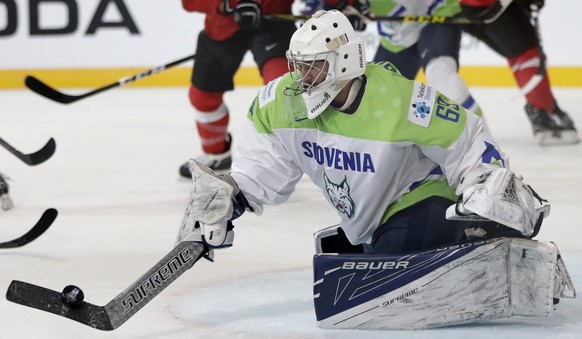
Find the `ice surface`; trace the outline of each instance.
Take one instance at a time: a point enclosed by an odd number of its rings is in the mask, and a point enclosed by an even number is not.
[[[52,227],[36,241],[22,248],[0,251],[0,291],[4,291],[14,278],[58,290],[69,284],[81,286],[88,302],[104,305],[159,260],[173,245],[189,192],[189,183],[178,178],[178,166],[200,151],[186,89],[124,89],[112,90],[70,105],[56,104],[26,90],[0,91],[0,136],[26,153],[38,150],[51,136],[57,140],[57,150],[53,158],[36,167],[29,167],[0,148],[0,170],[11,177],[11,195],[17,207],[8,212],[0,211],[0,242],[15,238],[28,231],[47,207],[57,208],[60,214]],[[216,253],[216,263],[201,261],[119,329],[106,334],[69,320],[0,300],[0,338],[384,338],[577,338],[582,332],[582,299],[563,299],[551,317],[542,319],[516,318],[474,325],[423,331],[331,331],[317,328],[312,303],[311,261],[313,253],[312,234],[315,229],[337,223],[337,216],[310,182],[302,180],[288,203],[267,209],[262,217],[246,215],[236,223],[235,247]],[[511,158],[511,167],[552,204],[552,211],[537,238],[557,242],[578,291],[582,291],[582,249],[579,210],[582,205],[582,146],[543,148],[536,145],[523,109],[523,96],[515,89],[474,88],[472,93],[482,106],[494,135]],[[235,147],[239,124],[258,88],[241,88],[226,95]],[[560,105],[582,126],[580,103],[581,89],[555,89]]]

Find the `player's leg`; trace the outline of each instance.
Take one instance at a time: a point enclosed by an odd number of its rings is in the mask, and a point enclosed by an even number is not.
[[[493,23],[486,25],[466,25],[465,30],[484,42],[490,47],[507,59],[517,83],[524,94],[527,102],[525,109],[533,128],[534,134],[541,145],[557,145],[578,143],[579,139],[572,119],[563,111],[559,107],[552,93],[547,71],[537,35],[527,16],[517,3],[512,3],[502,15]],[[464,10],[469,16],[484,9],[480,7],[470,7],[464,6]]]
[[[458,73],[459,65],[459,55],[461,36],[461,28],[457,25],[427,25],[422,31],[417,44],[423,68],[425,73],[427,84],[459,103],[470,112],[482,116],[481,109],[469,91],[468,87]]]
[[[229,121],[229,111],[223,100],[224,92],[234,89],[233,76],[238,69],[248,48],[249,34],[245,32],[239,32],[224,41],[216,41],[209,38],[204,31],[199,34],[195,64],[193,68],[189,98],[193,108],[197,129],[201,140],[203,155],[196,159],[217,172],[230,170],[231,161],[230,150],[231,141],[227,129]],[[189,165],[185,163],[180,168],[180,175],[190,178]]]
[[[288,63],[285,54],[288,48],[291,37],[296,30],[296,25],[292,22],[287,22],[265,21],[262,25],[260,30],[253,38],[251,48],[255,61],[259,68],[264,84],[288,72]]]

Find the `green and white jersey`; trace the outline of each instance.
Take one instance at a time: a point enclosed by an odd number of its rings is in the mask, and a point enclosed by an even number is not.
[[[439,16],[450,17],[460,12],[460,6],[458,0],[369,0],[372,13],[377,16]],[[418,41],[421,31],[426,24],[418,22],[401,22],[379,21],[377,24],[382,46],[393,53],[397,53],[413,45]]]
[[[430,196],[441,196],[455,201],[454,189],[467,171],[482,162],[506,165],[506,160],[484,127],[483,120],[423,83],[408,80],[396,73],[389,62],[368,64],[359,95],[353,105],[353,111],[350,115],[330,107],[314,119],[304,119],[305,112],[292,111],[302,106],[288,104],[302,96],[291,97],[287,89],[294,84],[288,73],[262,87],[252,104],[235,153],[231,174],[250,203],[260,214],[264,204],[274,205],[282,203],[289,198],[302,175],[306,174],[322,191],[326,199],[336,210],[341,219],[340,224],[352,244],[369,242],[376,228],[397,212]]]

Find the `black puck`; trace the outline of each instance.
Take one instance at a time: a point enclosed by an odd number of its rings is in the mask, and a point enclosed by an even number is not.
[[[78,287],[73,285],[67,285],[63,290],[61,294],[61,298],[65,303],[66,304],[70,306],[78,306],[83,303],[84,299],[84,294],[82,290]]]

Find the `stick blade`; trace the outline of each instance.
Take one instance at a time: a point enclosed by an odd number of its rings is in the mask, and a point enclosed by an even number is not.
[[[16,239],[6,242],[0,243],[0,249],[13,248],[21,247],[33,241],[43,234],[52,224],[56,218],[58,214],[57,210],[53,208],[48,208],[43,214],[36,224],[24,235]]]
[[[7,149],[11,153],[22,161],[30,166],[34,166],[39,164],[45,161],[51,157],[54,153],[56,149],[56,141],[52,138],[39,150],[33,153],[29,154],[25,154],[23,153],[1,138],[0,139],[0,145]]]
[[[70,306],[61,299],[61,292],[56,291],[21,281],[13,280],[9,286],[6,295],[7,300],[24,306],[33,308],[47,312],[76,321],[99,330],[110,331],[114,329],[111,323],[108,315],[104,307],[85,302],[77,306]]]
[[[49,159],[55,153],[56,147],[56,142],[52,137],[41,149],[33,153],[26,155],[23,160],[25,162],[30,166],[34,166],[42,163]]]
[[[64,104],[69,104],[79,99],[76,96],[68,95],[58,91],[36,78],[32,76],[26,76],[24,82],[27,87],[34,92],[44,97],[57,102]]]

